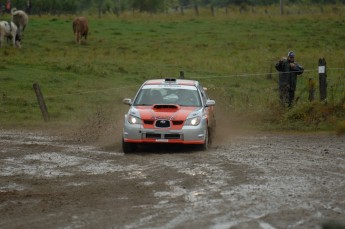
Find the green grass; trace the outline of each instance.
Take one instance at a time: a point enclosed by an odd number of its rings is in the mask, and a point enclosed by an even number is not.
[[[123,114],[128,107],[121,103],[123,97],[133,97],[137,89],[144,80],[153,78],[178,77],[180,71],[185,71],[185,77],[198,80],[209,89],[209,94],[217,100],[217,110],[230,116],[237,117],[245,123],[259,128],[272,129],[334,130],[339,121],[344,120],[345,54],[345,21],[344,16],[325,7],[324,13],[279,15],[275,14],[251,13],[240,14],[233,10],[227,15],[218,12],[215,18],[202,11],[199,17],[190,12],[183,15],[173,14],[151,15],[127,13],[118,18],[107,14],[101,18],[88,14],[90,27],[89,40],[81,45],[75,45],[72,30],[72,16],[31,16],[20,50],[12,48],[8,43],[0,50],[0,125],[4,127],[45,125],[37,103],[36,97],[32,86],[35,82],[39,83],[46,101],[52,125],[81,125],[91,119],[101,110],[109,119],[121,122]],[[289,50],[295,50],[297,60],[307,70],[298,80],[296,95],[300,98],[298,104],[292,109],[281,108],[278,103],[277,74],[273,66],[280,57],[286,55]],[[328,69],[328,105],[318,102],[310,103],[308,99],[307,82],[310,77],[318,83],[317,60],[322,57],[326,58]]]

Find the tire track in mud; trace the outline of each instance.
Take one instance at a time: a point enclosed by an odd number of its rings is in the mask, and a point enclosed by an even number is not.
[[[231,159],[264,171],[265,172],[256,178],[265,181],[263,184],[255,185],[250,184],[249,187],[238,187],[242,195],[244,191],[249,190],[244,196],[253,197],[251,203],[255,203],[255,208],[263,214],[259,217],[274,222],[269,225],[279,225],[278,228],[286,228],[288,224],[293,228],[304,228],[306,225],[314,227],[320,225],[322,221],[326,220],[329,215],[339,216],[344,214],[344,201],[335,202],[334,197],[338,201],[344,198],[344,192],[340,190],[343,185],[344,170],[343,166],[336,162],[340,158],[344,158],[344,142],[342,138],[318,135],[310,136],[304,135],[258,137],[253,139],[249,138],[244,139],[240,143],[232,145]],[[320,202],[327,203],[333,205],[326,213]],[[301,218],[293,224],[289,223],[290,218]],[[245,215],[251,215],[250,209]],[[334,181],[341,182],[335,185]],[[325,193],[325,188],[330,191]],[[244,157],[242,152],[246,152]],[[338,208],[339,203],[342,207]]]
[[[318,227],[327,220],[342,220],[345,215],[344,173],[345,145],[344,139],[326,135],[267,135],[231,136],[228,143],[220,144],[206,152],[173,147],[169,150],[152,148],[145,149],[135,154],[125,155],[112,147],[95,146],[68,141],[57,137],[29,132],[0,131],[0,212],[4,217],[0,227],[13,228],[19,225],[25,225],[26,220],[38,228],[42,225],[54,228],[77,228],[81,225],[86,227],[121,228],[258,228],[295,228]],[[22,219],[21,223],[12,220],[18,217]],[[47,213],[41,214],[43,208]],[[30,207],[29,213],[25,211]]]
[[[213,152],[196,152],[190,153],[174,155],[163,155],[164,159],[159,158],[157,163],[164,165],[166,169],[174,171],[178,174],[175,179],[169,179],[165,181],[166,186],[164,191],[156,191],[153,195],[159,199],[158,206],[160,209],[164,203],[165,214],[167,209],[171,208],[171,212],[172,218],[161,226],[164,228],[174,228],[177,226],[187,225],[191,218],[200,223],[205,219],[209,220],[209,217],[213,217],[220,213],[219,207],[224,203],[221,194],[223,188],[247,181],[247,176],[242,173],[246,171],[246,168],[238,165],[227,162],[219,161],[219,159],[209,161],[206,163],[204,159],[210,157],[214,156]],[[182,198],[181,204],[176,204],[175,198]],[[136,223],[132,227],[146,226]]]

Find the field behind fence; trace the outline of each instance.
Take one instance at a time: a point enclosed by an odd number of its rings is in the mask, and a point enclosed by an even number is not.
[[[133,98],[138,88],[145,80],[153,78],[178,77],[180,71],[184,71],[186,78],[199,80],[217,102],[217,111],[226,121],[226,117],[235,122],[266,129],[334,129],[344,121],[345,49],[344,36],[345,20],[342,14],[332,12],[325,14],[293,14],[289,15],[243,14],[196,16],[194,14],[142,15],[136,17],[129,15],[116,16],[106,15],[100,18],[96,16],[88,15],[90,31],[88,40],[80,45],[75,44],[72,31],[72,15],[31,17],[20,49],[15,49],[6,44],[0,50],[0,118],[0,124],[4,127],[36,126],[47,125],[42,116],[33,87],[34,82],[39,84],[49,112],[49,125],[79,126],[88,123],[101,123],[111,126],[119,126],[128,107],[122,104],[122,99],[126,97]],[[298,78],[296,96],[299,100],[291,110],[280,106],[278,96],[278,74],[273,65],[291,49],[296,53],[296,59],[305,69],[304,74]],[[327,100],[319,102],[318,81],[318,58],[324,58],[327,62]],[[315,81],[315,100],[310,103],[308,83],[310,79]]]

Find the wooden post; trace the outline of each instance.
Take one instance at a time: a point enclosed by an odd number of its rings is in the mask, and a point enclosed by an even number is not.
[[[196,15],[199,16],[199,9],[197,4],[195,4],[194,7]]]
[[[49,119],[49,115],[44,99],[43,94],[41,92],[40,87],[38,83],[34,83],[33,85],[39,105],[45,122],[49,121],[50,117]]]
[[[215,10],[213,4],[211,6],[211,12],[212,16],[215,16]]]
[[[180,74],[179,79],[184,79],[184,71],[180,71]]]
[[[315,99],[315,81],[310,77],[308,81],[309,96],[308,98],[310,102],[314,101]]]
[[[324,58],[320,58],[319,61],[319,70],[318,68],[319,76],[319,83],[320,97],[320,101],[322,101],[326,99],[327,97],[327,83],[326,79],[327,77],[326,66],[326,62]]]

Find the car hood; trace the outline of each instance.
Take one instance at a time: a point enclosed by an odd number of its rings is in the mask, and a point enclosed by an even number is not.
[[[185,121],[186,119],[194,117],[199,115],[202,108],[200,107],[192,107],[176,105],[171,104],[167,105],[161,104],[157,104],[159,105],[147,106],[133,106],[130,111],[130,114],[138,117],[142,119],[143,120],[156,120],[160,119],[167,120],[176,120]]]

